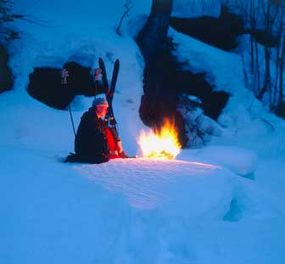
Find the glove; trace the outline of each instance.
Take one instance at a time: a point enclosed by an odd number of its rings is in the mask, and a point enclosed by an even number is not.
[[[102,69],[98,68],[95,70],[94,76],[95,75],[94,77],[95,81],[99,81],[101,79],[102,75]]]
[[[125,153],[124,151],[123,151],[119,153],[119,157],[125,159],[123,158],[128,158],[128,157]]]

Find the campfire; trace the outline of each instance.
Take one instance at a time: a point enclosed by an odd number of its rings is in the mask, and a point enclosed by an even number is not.
[[[174,124],[170,119],[166,119],[163,123],[162,128],[158,129],[148,132],[142,131],[139,137],[139,143],[143,156],[144,157],[158,159],[174,159],[179,154],[181,147],[178,138],[178,134]]]

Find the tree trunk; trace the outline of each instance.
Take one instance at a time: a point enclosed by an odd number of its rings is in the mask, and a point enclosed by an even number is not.
[[[284,71],[285,55],[285,36],[283,36],[282,51],[280,59],[280,68],[279,85],[279,105],[281,105],[283,101],[284,91],[284,79],[283,81]]]
[[[7,52],[3,46],[1,44],[0,47],[0,93],[7,90],[11,89],[13,84],[13,78],[12,73],[9,67],[8,66],[8,56]]]
[[[260,77],[260,70],[259,55],[259,51],[257,42],[255,40],[254,44],[255,48],[255,78],[254,82],[255,88],[255,94],[258,96],[260,92],[261,88]]]
[[[176,63],[172,56],[167,34],[169,27],[170,17],[172,9],[173,0],[153,0],[152,3],[151,11],[146,23],[136,39],[138,45],[145,60],[144,81],[144,94],[141,99],[140,112],[140,116],[145,125],[155,128],[160,127],[163,122],[164,118],[172,117],[178,130],[180,142],[184,146],[186,142],[184,126],[184,121],[176,108],[178,96],[178,91],[176,79]]]
[[[152,3],[151,11],[146,23],[141,31],[138,35],[136,40],[145,60],[144,83],[144,95],[143,97],[140,111],[143,122],[147,125],[152,126],[158,123],[161,119],[172,111],[175,106],[175,88],[171,83],[171,72],[176,71],[173,68],[171,57],[171,53],[168,46],[167,39],[167,35],[172,7],[173,0],[153,0]]]
[[[140,48],[145,60],[146,64],[155,57],[159,50],[165,43],[167,39],[167,34],[169,26],[169,22],[172,9],[173,0],[153,0],[150,14],[146,23],[141,31],[138,35],[136,40],[138,45]]]

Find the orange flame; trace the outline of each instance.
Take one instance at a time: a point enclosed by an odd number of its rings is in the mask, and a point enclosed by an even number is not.
[[[167,119],[163,122],[163,126],[159,130],[155,131],[151,131],[147,133],[145,131],[141,131],[139,139],[139,144],[142,151],[143,156],[148,158],[169,159],[174,159],[179,154],[181,147],[178,138],[178,134],[175,127],[174,123]]]

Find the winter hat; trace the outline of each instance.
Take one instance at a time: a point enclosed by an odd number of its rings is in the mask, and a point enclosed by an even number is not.
[[[92,104],[93,108],[95,106],[101,105],[105,105],[108,106],[108,103],[106,99],[102,97],[97,97],[93,100]]]

